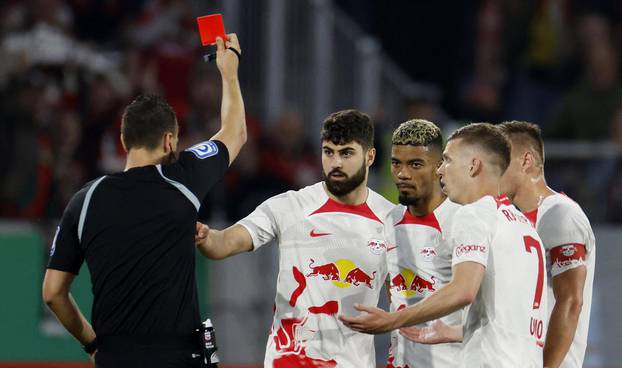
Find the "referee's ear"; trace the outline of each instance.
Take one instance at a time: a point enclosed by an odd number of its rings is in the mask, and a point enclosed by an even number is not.
[[[128,153],[128,150],[124,141],[124,137],[122,132],[120,135],[120,140],[123,148],[126,153]]]
[[[162,141],[163,145],[162,147],[165,154],[171,153],[175,150],[174,143],[174,133],[170,132],[168,132],[164,134],[163,139]]]

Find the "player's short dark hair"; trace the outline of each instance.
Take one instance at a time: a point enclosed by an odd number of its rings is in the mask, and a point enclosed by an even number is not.
[[[489,123],[472,123],[458,129],[449,136],[448,142],[455,139],[462,139],[463,142],[469,145],[473,145],[479,147],[489,154],[491,158],[491,163],[500,169],[502,175],[509,165],[511,158],[511,145],[507,137],[495,126]]]
[[[366,150],[373,147],[374,135],[374,128],[372,120],[368,115],[357,110],[350,109],[332,113],[324,120],[321,132],[321,142],[329,141],[337,145],[343,145],[352,142],[357,142]]]
[[[441,153],[443,149],[443,137],[440,128],[432,122],[422,119],[411,119],[401,124],[393,133],[391,141],[392,145],[401,145],[422,146],[435,148]]]
[[[162,97],[155,95],[140,95],[131,103],[126,107],[123,114],[121,130],[123,137],[123,142],[127,150],[134,148],[139,148],[156,149],[161,140],[163,135],[170,132],[176,133],[178,128],[175,113],[172,108]]]
[[[540,162],[537,163],[543,167],[545,161],[544,146],[540,127],[535,124],[523,121],[509,121],[501,123],[498,127],[501,131],[508,136],[511,142],[516,142],[519,144],[529,145],[536,155],[536,159]]]

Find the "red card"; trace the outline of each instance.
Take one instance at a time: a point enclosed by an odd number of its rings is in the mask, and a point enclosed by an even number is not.
[[[216,37],[220,37],[224,40],[226,40],[226,35],[223,21],[222,14],[213,14],[211,15],[196,17],[197,21],[201,40],[203,46],[210,45],[214,45],[216,42]]]

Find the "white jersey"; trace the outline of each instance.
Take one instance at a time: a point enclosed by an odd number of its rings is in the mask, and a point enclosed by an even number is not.
[[[433,292],[444,286],[452,279],[452,247],[447,236],[451,228],[453,216],[460,205],[447,199],[432,212],[424,216],[414,216],[402,205],[396,206],[386,222],[392,228],[387,231],[389,243],[388,264],[391,299],[391,310],[395,311],[417,303]],[[393,330],[391,334],[391,344],[387,368],[425,367],[431,368],[446,367],[457,367],[459,363],[459,355],[462,343],[428,345],[414,343]],[[462,309],[440,319],[450,325],[462,325],[462,320]]]
[[[528,219],[505,198],[496,199],[491,196],[485,196],[477,201],[461,207],[455,214],[451,234],[454,251],[452,262],[454,266],[466,261],[477,262],[486,267],[481,286],[474,302],[470,305],[464,326],[464,335],[461,367],[543,367],[543,347],[547,323],[546,281],[544,265],[544,249],[538,235]]]
[[[583,304],[574,339],[566,356],[560,367],[582,367],[587,343],[596,253],[595,238],[588,219],[578,204],[563,194],[557,193],[545,198],[537,209],[525,214],[535,226],[543,242],[546,252],[546,260],[548,284],[547,290],[549,299],[549,316],[555,304],[551,278],[571,269],[585,265],[587,271],[583,295]]]
[[[353,304],[377,305],[380,291],[387,276],[386,255],[387,249],[383,221],[394,205],[370,189],[366,203],[354,206],[340,204],[328,197],[321,182],[297,191],[289,191],[271,198],[263,203],[251,214],[238,222],[250,232],[255,250],[275,238],[278,242],[280,257],[273,324],[267,344],[264,367],[375,367],[374,336],[352,331],[337,319],[338,314],[356,315],[360,313],[353,308]]]

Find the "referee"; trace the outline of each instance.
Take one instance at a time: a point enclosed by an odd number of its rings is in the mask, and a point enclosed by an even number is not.
[[[64,212],[53,243],[43,285],[43,299],[65,328],[79,341],[98,367],[203,367],[203,358],[198,337],[194,332],[200,325],[195,269],[195,226],[200,203],[215,183],[219,181],[246,141],[245,112],[237,74],[241,49],[235,34],[229,34],[226,41],[218,38],[216,62],[222,79],[221,129],[210,140],[202,142],[175,156],[178,139],[178,125],[174,111],[162,98],[155,96],[140,96],[126,108],[123,116],[121,139],[127,154],[126,171],[101,177],[89,183],[73,196]],[[91,276],[94,299],[92,309],[92,327],[78,308],[68,290],[85,259]]]

